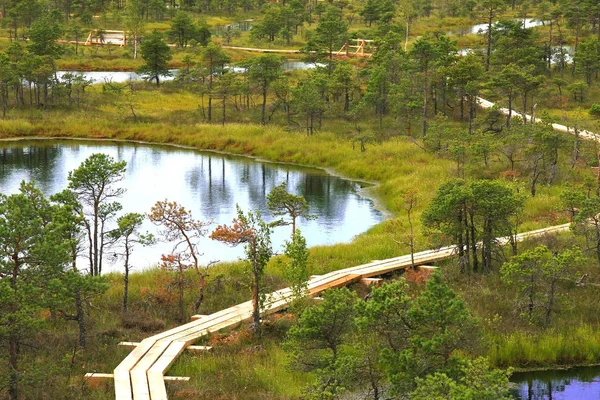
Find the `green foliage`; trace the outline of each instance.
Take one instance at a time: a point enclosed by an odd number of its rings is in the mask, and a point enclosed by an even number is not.
[[[586,76],[586,84],[591,87],[593,75],[597,74],[600,67],[600,40],[597,38],[590,38],[579,44],[574,60],[577,70]]]
[[[590,115],[597,117],[600,117],[600,104],[593,104],[588,111]]]
[[[123,310],[125,313],[128,308],[128,289],[130,266],[129,259],[134,249],[134,246],[138,244],[145,246],[154,244],[155,240],[152,234],[139,232],[140,229],[146,217],[142,214],[136,213],[128,213],[117,218],[117,228],[107,233],[107,237],[114,242],[112,244],[116,248],[119,243],[119,253],[114,252],[114,255],[123,258],[125,272],[124,277]]]
[[[261,123],[264,125],[266,121],[265,117],[267,101],[267,97],[269,86],[281,76],[281,59],[279,56],[272,54],[265,54],[252,58],[247,61],[248,71],[248,78],[250,82],[258,85],[262,93],[263,100],[261,114]]]
[[[63,52],[63,48],[57,44],[57,40],[62,37],[62,28],[56,19],[51,16],[48,16],[33,23],[29,31],[29,35],[31,42],[28,46],[28,50],[33,54],[40,56],[48,56],[52,58],[59,58]]]
[[[289,330],[286,341],[286,346],[291,353],[293,365],[303,370],[320,370],[330,368],[336,361],[340,353],[342,345],[353,331],[354,325],[354,303],[356,299],[356,295],[345,287],[338,290],[329,290],[323,293],[321,302],[313,307],[306,308],[299,318],[298,323]]]
[[[403,279],[374,288],[367,301],[358,300],[347,288],[324,292],[322,302],[305,310],[298,320],[298,324],[290,329],[285,347],[291,352],[292,365],[303,370],[316,370],[317,379],[310,393],[336,397],[336,390],[354,389],[363,391],[366,386],[374,393],[380,393],[387,379],[391,392],[397,395],[415,389],[415,379],[439,372],[446,373],[457,381],[456,373],[462,362],[456,351],[466,352],[477,347],[478,330],[476,322],[470,315],[462,299],[444,282],[437,271],[428,282],[425,290],[418,296],[411,295],[408,284]]]
[[[426,289],[413,302],[407,312],[408,329],[407,344],[399,349],[387,348],[382,351],[383,364],[392,386],[392,390],[396,393],[401,393],[413,387],[415,383],[414,378],[421,377],[438,372],[452,373],[459,360],[456,356],[455,351],[477,348],[478,329],[475,320],[470,315],[463,301],[443,280],[440,273],[436,271],[427,283]]]
[[[508,379],[510,372],[490,368],[488,360],[484,358],[478,358],[474,360],[464,360],[459,369],[459,379],[455,380],[443,373],[437,373],[429,375],[425,378],[416,378],[417,387],[410,395],[410,399],[415,400],[442,400],[446,399],[467,400],[508,400],[512,399],[508,392],[509,384]]]
[[[508,262],[503,265],[500,271],[503,281],[517,289],[517,310],[532,323],[540,321],[547,327],[550,322],[551,316],[559,305],[561,297],[559,280],[572,278],[578,265],[583,261],[581,253],[578,249],[567,249],[560,253],[553,253],[545,246],[540,246],[516,256]]]
[[[304,115],[307,136],[314,134],[314,122],[315,118],[322,114],[326,108],[326,103],[322,96],[317,85],[313,79],[309,79],[292,90],[292,107]]]
[[[458,180],[441,185],[422,217],[423,225],[434,233],[442,235],[441,240],[448,239],[457,246],[463,269],[465,272],[471,269],[476,272],[479,270],[479,259],[477,253],[478,248],[477,243],[482,240],[481,251],[482,271],[490,271],[492,267],[492,251],[496,245],[495,238],[512,235],[516,230],[516,221],[522,210],[524,199],[518,195],[507,185],[498,181],[479,180],[470,182]]]
[[[89,243],[90,274],[96,276],[102,274],[102,259],[104,247],[105,221],[113,216],[121,207],[119,203],[111,202],[112,199],[120,197],[126,189],[115,187],[123,178],[126,168],[126,161],[116,161],[110,156],[100,153],[90,155],[77,169],[68,173],[69,188],[75,195],[85,209],[79,211],[85,214],[86,222],[85,227],[88,233]]]
[[[57,293],[63,292],[64,270],[69,261],[70,255],[69,243],[64,240],[64,226],[52,218],[62,210],[52,206],[37,187],[22,181],[19,193],[8,196],[0,194],[0,340],[6,347],[8,356],[7,360],[9,373],[7,382],[9,398],[19,399],[19,383],[32,378],[23,375],[27,369],[20,365],[22,345],[27,342],[27,338],[38,330],[43,322],[39,312],[49,308],[54,311],[62,304],[55,299]]]
[[[296,220],[301,217],[308,220],[317,218],[309,213],[309,207],[307,201],[303,196],[294,194],[287,192],[287,182],[283,182],[271,190],[267,196],[267,205],[270,211],[275,217],[284,216],[289,216],[292,221],[286,221],[282,219],[276,222],[280,225],[292,225],[292,235],[294,235],[296,231]]]
[[[197,25],[192,19],[189,13],[181,10],[178,10],[171,22],[171,25],[169,33],[169,37],[175,41],[178,47],[185,48],[192,40],[201,45],[205,46],[209,43],[211,35],[210,31],[205,24]]]
[[[318,25],[315,31],[314,39],[316,44],[327,51],[331,60],[334,52],[333,51],[344,43],[347,38],[348,32],[348,24],[344,22],[341,17],[341,11],[337,8],[329,5],[321,17]]]
[[[262,279],[265,267],[273,254],[270,236],[271,234],[272,226],[266,223],[262,218],[259,210],[244,213],[239,206],[236,206],[238,216],[233,221],[231,226],[223,225],[219,225],[210,236],[211,239],[217,240],[232,246],[236,246],[242,244],[245,246],[246,259],[250,265],[253,277],[253,326],[255,334],[259,337],[261,332],[260,321],[260,312],[266,300],[265,295],[262,291]]]
[[[292,233],[292,240],[285,243],[284,255],[288,257],[289,261],[286,265],[284,271],[284,278],[291,283],[292,300],[298,300],[304,297],[307,293],[309,275],[308,272],[308,258],[309,256],[305,238],[302,235],[299,229]]]
[[[145,79],[150,80],[155,80],[157,85],[160,85],[160,76],[170,76],[171,74],[169,70],[168,63],[172,58],[168,44],[164,40],[161,33],[155,29],[152,33],[144,38],[141,45],[141,55],[145,62],[138,70],[138,73],[145,76]]]

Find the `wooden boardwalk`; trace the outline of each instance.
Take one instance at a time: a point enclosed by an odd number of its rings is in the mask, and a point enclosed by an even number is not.
[[[535,118],[528,114],[524,114],[518,111],[513,109],[511,115],[511,119],[518,117],[525,119],[527,121],[535,123],[544,123],[540,118]],[[600,141],[600,135],[583,129],[578,129],[577,134],[582,138],[595,141]],[[554,130],[574,135],[576,132],[575,128],[568,127],[557,123],[552,123],[551,125]],[[480,97],[476,97],[477,104],[482,108],[489,109],[497,105],[496,104]],[[500,108],[499,106],[498,111],[504,115],[508,116],[509,112],[509,108]]]
[[[293,49],[278,49],[256,48],[243,47],[233,46],[229,46],[223,45],[222,48],[225,49],[239,50],[251,52],[267,53],[288,54],[299,54],[303,52],[301,50]]]
[[[114,378],[115,388],[115,396],[117,400],[163,400],[168,398],[164,380],[187,380],[183,377],[164,377],[166,372],[180,354],[200,338],[210,333],[226,328],[234,327],[242,322],[252,320],[252,302],[248,301],[207,316],[196,316],[198,319],[145,339],[139,343],[127,343],[136,347],[116,368],[113,374],[87,374],[86,377],[91,380],[95,378]],[[373,262],[312,277],[308,284],[309,296],[315,296],[328,289],[345,286],[363,279],[382,275],[411,266],[411,254],[394,258]],[[456,254],[456,246],[414,253],[415,265],[424,265],[451,258]],[[291,294],[290,287],[272,293],[268,302],[266,314],[270,314],[286,308]],[[569,223],[516,235],[517,240],[569,230]],[[508,243],[508,238],[501,238],[501,243]],[[201,347],[195,346],[197,351]]]

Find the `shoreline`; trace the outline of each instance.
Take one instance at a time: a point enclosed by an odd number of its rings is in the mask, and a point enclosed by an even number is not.
[[[393,213],[385,207],[382,200],[372,192],[381,184],[378,182],[353,178],[337,172],[332,168],[310,165],[308,164],[269,160],[261,157],[247,154],[240,154],[219,150],[202,148],[174,143],[168,143],[157,141],[148,141],[136,139],[90,138],[55,136],[35,136],[31,137],[25,136],[18,136],[20,137],[0,138],[0,143],[5,142],[21,142],[31,140],[51,140],[78,141],[107,142],[126,143],[161,146],[165,146],[189,150],[232,156],[249,158],[257,162],[281,165],[288,165],[305,168],[311,168],[320,170],[331,176],[363,185],[359,189],[355,189],[357,194],[373,202],[374,208],[383,214],[383,220],[380,224],[393,217]]]

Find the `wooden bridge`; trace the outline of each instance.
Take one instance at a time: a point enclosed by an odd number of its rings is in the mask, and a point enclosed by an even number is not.
[[[96,30],[91,30],[86,40],[83,44],[84,46],[101,45],[114,45],[118,46],[123,47],[127,45],[127,35],[125,31],[115,30],[102,30],[94,29]]]
[[[91,382],[100,379],[114,378],[116,400],[167,400],[165,381],[184,381],[190,379],[185,377],[164,377],[165,374],[176,359],[184,350],[201,351],[211,349],[203,346],[191,346],[196,341],[202,337],[225,328],[234,327],[243,322],[251,320],[252,314],[252,302],[248,301],[207,316],[194,316],[191,322],[150,337],[139,343],[124,343],[136,347],[116,368],[113,374],[87,374],[86,378]],[[308,294],[314,297],[328,289],[344,286],[411,266],[411,254],[394,258],[373,262],[312,277],[308,283]],[[443,248],[414,253],[414,265],[428,264],[451,258],[456,254],[456,245]],[[269,298],[266,314],[274,313],[287,307],[292,293],[289,287],[272,293]],[[516,235],[515,239],[519,241],[525,239],[569,230],[569,223],[548,228],[528,232]],[[501,238],[500,242],[504,244],[508,242],[509,238]]]
[[[350,42],[346,42],[339,51],[333,53],[333,56],[340,58],[355,57],[359,57],[370,58],[375,50],[375,46],[372,44],[374,40],[362,39],[351,39],[355,43],[353,44],[348,43]],[[370,52],[366,52],[367,48]]]

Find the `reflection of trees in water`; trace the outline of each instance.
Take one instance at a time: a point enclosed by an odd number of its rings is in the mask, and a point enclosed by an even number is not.
[[[137,157],[138,155],[138,145],[134,144],[128,146],[116,145],[117,149],[117,155],[116,159],[119,161],[123,161],[123,160],[127,162],[126,169],[126,176],[132,177],[136,175],[135,174],[139,166]]]
[[[18,143],[0,150],[0,193],[7,184],[13,189],[21,179],[36,180],[45,194],[65,188],[57,186],[57,182],[65,182],[68,165],[90,152],[90,148],[95,151],[109,151],[118,159],[128,161],[125,187],[131,186],[133,180],[147,180],[150,185],[155,184],[154,177],[146,171],[149,165],[152,172],[157,167],[173,175],[173,193],[169,192],[169,180],[159,183],[165,186],[165,196],[175,200],[177,195],[191,201],[186,205],[200,214],[218,221],[226,218],[228,223],[237,202],[245,208],[259,208],[264,216],[269,219],[266,196],[275,186],[288,181],[287,190],[292,193],[306,197],[310,207],[310,212],[320,217],[314,224],[335,229],[337,221],[343,220],[349,207],[356,199],[354,183],[321,173],[315,170],[281,164],[258,163],[253,160],[218,154],[200,154],[192,151],[180,150],[174,151],[155,146],[112,144],[103,147],[96,143],[82,142],[31,141]],[[362,215],[369,214],[368,205]],[[180,189],[187,193],[177,193]]]
[[[165,151],[160,149],[156,147],[151,147],[150,153],[150,157],[152,161],[152,165],[161,165],[162,157],[165,153]]]
[[[564,392],[566,385],[570,384],[570,381],[551,381],[533,380],[529,380],[524,384],[527,388],[523,388],[518,395],[517,399],[522,400],[541,400],[552,399],[553,394]]]
[[[196,166],[185,172],[185,178],[188,185],[197,193],[199,206],[203,214],[215,220],[220,220],[222,210],[233,202],[234,194],[232,189],[226,179],[225,164],[226,162],[223,156],[203,156],[201,164]]]
[[[303,178],[297,181],[293,191],[305,197],[310,205],[310,212],[326,220],[338,220],[343,219],[350,196],[353,192],[355,186],[352,182],[326,175],[322,175],[304,174]]]
[[[6,187],[14,175],[25,172],[25,180],[30,181],[35,181],[40,188],[45,192],[49,192],[53,186],[54,177],[56,176],[60,167],[59,161],[62,151],[57,145],[44,145],[40,143],[35,145],[28,145],[17,147],[11,147],[0,149],[0,188]]]
[[[311,212],[322,216],[324,220],[331,219],[342,219],[349,199],[348,195],[354,191],[354,183],[324,174],[317,174],[273,164],[259,164],[250,160],[229,159],[222,157],[205,156],[201,166],[186,172],[186,178],[189,185],[198,190],[200,199],[203,209],[210,209],[216,221],[219,216],[219,206],[230,206],[235,197],[246,194],[251,208],[258,208],[266,216],[268,212],[266,196],[273,188],[283,182],[288,182],[287,190],[293,193],[305,196],[311,208]],[[230,183],[226,185],[225,168],[224,162],[228,163],[226,168],[231,171]],[[237,176],[237,187],[232,187],[235,183]],[[206,203],[213,206],[207,208]]]
[[[266,195],[276,186],[283,182],[288,182],[287,190],[292,193],[304,196],[308,201],[311,213],[319,215],[325,220],[340,219],[344,217],[346,207],[351,195],[354,191],[354,183],[324,174],[315,173],[276,166],[269,164],[257,164],[252,162],[231,163],[238,172],[240,182],[247,190],[248,196],[253,208],[259,208],[263,214],[268,215]]]
[[[268,215],[266,197],[268,193],[275,185],[277,178],[277,170],[270,165],[252,163],[251,167],[252,171],[247,187],[248,197],[252,208],[256,209],[260,209],[263,215]]]
[[[522,374],[522,380],[517,375],[517,380],[518,389],[514,392],[516,400],[542,400],[553,399],[555,395],[562,393],[569,394],[569,387],[574,386],[572,395],[575,397],[583,390],[590,393],[600,393],[600,368],[594,367],[586,367],[575,370],[555,371],[541,371]]]

